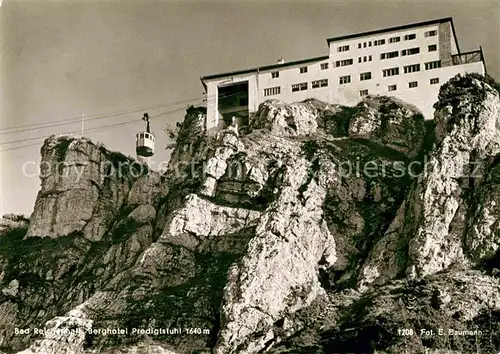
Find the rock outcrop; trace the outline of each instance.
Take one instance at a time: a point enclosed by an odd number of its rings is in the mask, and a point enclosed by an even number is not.
[[[29,353],[162,352],[166,353],[349,352],[422,352],[442,349],[489,352],[499,349],[500,287],[496,268],[500,267],[499,206],[500,202],[500,94],[479,78],[464,77],[451,82],[465,88],[457,93],[444,84],[437,109],[434,130],[414,107],[387,97],[369,97],[354,108],[310,100],[290,105],[275,101],[264,102],[244,131],[226,130],[213,137],[205,136],[205,109],[189,108],[166,172],[161,175],[126,157],[84,139],[51,136],[42,147],[42,160],[47,169],[29,225],[19,219],[1,223],[0,275],[0,350]],[[463,331],[462,335],[430,336],[420,329]],[[33,328],[46,328],[45,333],[34,333]],[[20,335],[14,328],[32,330]]]
[[[53,136],[45,142],[41,149],[42,159],[40,175],[42,183],[26,237],[47,237],[56,238],[80,232],[90,241],[96,242],[102,240],[115,216],[122,207],[134,205],[150,205],[155,213],[154,206],[158,201],[160,180],[160,174],[148,170],[147,166],[121,154],[107,151],[104,147],[99,147],[87,140],[62,136],[58,137]]]
[[[423,145],[426,131],[423,117],[415,107],[400,101],[394,98],[384,97],[374,97],[368,96],[360,105],[360,109],[355,113],[349,123],[349,136],[352,138],[361,138],[375,141],[382,145],[390,147],[405,154],[410,157],[415,157],[420,153]]]
[[[465,95],[456,106],[446,106],[436,111],[435,117],[437,134],[436,147],[429,156],[423,171],[409,193],[406,199],[385,235],[374,249],[363,269],[360,282],[362,286],[378,279],[383,282],[405,272],[412,277],[433,274],[445,269],[454,264],[473,264],[493,258],[499,249],[498,209],[497,205],[498,185],[491,181],[497,179],[498,173],[497,157],[500,152],[500,101],[497,92],[488,86],[484,86],[484,98],[479,105],[475,95]],[[404,262],[398,261],[397,255],[402,252],[408,255]],[[492,193],[488,198],[483,193],[486,188]],[[476,80],[470,84],[481,87],[482,83]],[[456,123],[450,125],[450,120]]]

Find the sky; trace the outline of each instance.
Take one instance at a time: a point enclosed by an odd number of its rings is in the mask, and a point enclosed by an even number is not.
[[[149,113],[153,132],[156,136],[155,164],[168,160],[169,152],[164,148],[169,142],[163,126],[182,120],[187,104],[202,104],[204,90],[199,78],[205,75],[275,63],[280,56],[289,61],[329,54],[325,38],[452,16],[462,52],[483,48],[488,73],[500,80],[500,1],[366,1],[239,1],[225,2],[203,1],[170,2],[132,1],[57,1],[0,1],[1,64],[0,191],[0,214],[11,213],[31,214],[40,184],[36,171],[43,139],[51,134],[73,132],[79,136],[81,129],[80,116],[85,115],[84,135],[126,155],[135,156],[135,133],[145,128],[140,119],[145,111]],[[45,123],[49,126],[41,130],[40,125]]]

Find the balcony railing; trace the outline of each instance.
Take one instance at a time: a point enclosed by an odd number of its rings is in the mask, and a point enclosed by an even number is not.
[[[453,65],[467,64],[468,63],[478,62],[482,61],[482,53],[479,49],[479,51],[474,51],[460,54],[452,55],[452,61]]]

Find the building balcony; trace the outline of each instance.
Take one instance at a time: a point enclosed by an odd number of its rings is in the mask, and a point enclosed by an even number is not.
[[[477,51],[473,51],[454,55],[452,55],[452,64],[454,65],[458,65],[470,63],[483,61],[482,53],[481,49]]]

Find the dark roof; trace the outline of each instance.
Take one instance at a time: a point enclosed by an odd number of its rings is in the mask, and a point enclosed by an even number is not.
[[[325,60],[329,58],[329,55],[325,55],[327,56],[323,56],[312,58],[294,61],[292,62],[286,62],[282,64],[277,63],[275,64],[260,67],[259,70],[266,71],[264,70],[269,70],[281,67],[286,66],[298,65],[307,63],[317,61]]]
[[[258,70],[258,68],[250,68],[252,69],[247,69],[229,72],[215,74],[211,75],[203,76],[201,78],[202,81],[206,79],[213,79],[228,76],[232,76],[242,74],[250,73]]]
[[[205,81],[203,80],[219,78],[223,77],[249,73],[254,72],[269,70],[288,66],[297,65],[303,64],[311,62],[325,60],[329,58],[327,54],[326,56],[317,57],[288,62],[281,64],[278,63],[259,67],[248,69],[243,70],[235,71],[204,76],[200,78],[203,83]]]
[[[452,18],[450,16],[445,18],[437,19],[433,20],[409,24],[393,27],[382,29],[375,30],[359,33],[341,36],[329,38],[327,39],[327,43],[359,37],[384,33],[407,29],[435,24],[447,22],[451,22],[452,31],[457,45],[458,52],[461,52],[458,48],[458,43]]]

